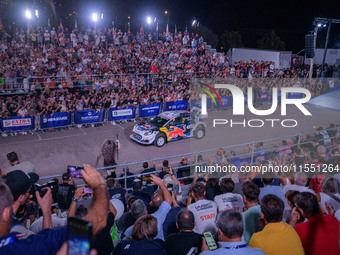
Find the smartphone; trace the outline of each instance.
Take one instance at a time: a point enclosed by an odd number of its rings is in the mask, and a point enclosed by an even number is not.
[[[71,216],[68,220],[68,255],[88,255],[90,251],[91,247],[92,231],[92,226],[90,222],[78,218],[72,217]]]
[[[84,193],[87,194],[92,194],[93,192],[91,188],[86,188],[85,186],[84,191]]]
[[[207,244],[209,248],[209,250],[214,250],[218,248],[216,243],[211,232],[204,232],[203,234],[205,238]]]
[[[72,166],[68,165],[70,166],[67,166],[67,173],[69,173],[70,177],[75,178],[82,178],[82,175],[80,173],[84,168],[82,167]]]

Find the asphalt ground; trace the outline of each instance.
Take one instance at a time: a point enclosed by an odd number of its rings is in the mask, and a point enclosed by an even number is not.
[[[279,109],[270,116],[236,116],[232,116],[232,109],[211,112],[206,120],[207,126],[206,135],[202,140],[188,139],[171,142],[160,148],[152,145],[141,145],[129,139],[133,126],[137,123],[131,122],[114,125],[106,122],[103,126],[91,127],[71,128],[63,131],[45,132],[39,132],[35,134],[0,137],[0,168],[9,166],[6,156],[7,152],[16,151],[21,161],[31,161],[36,167],[37,173],[41,176],[45,176],[65,173],[68,165],[80,166],[85,163],[95,166],[96,159],[99,154],[102,143],[109,138],[114,140],[118,134],[121,147],[117,163],[121,164],[126,162],[147,161],[151,164],[153,159],[226,146],[247,143],[257,140],[277,138],[288,135],[313,131],[313,126],[320,126],[327,127],[331,123],[340,124],[340,112],[306,105],[306,108],[311,112],[313,116],[305,116],[295,107],[288,107],[286,116],[281,116]],[[229,125],[219,125],[212,127],[214,118],[238,121],[253,119],[296,119],[299,124],[295,127],[282,127],[279,122],[275,122],[275,127],[271,127],[269,123],[260,128],[244,127],[237,125],[233,127]],[[130,172],[137,173],[142,170],[142,163],[130,167]],[[265,142],[265,148],[278,146],[279,140],[272,142]],[[177,166],[180,161],[180,157],[168,160],[172,166]],[[247,152],[244,146],[233,149],[239,153]],[[162,160],[156,162],[157,167],[161,168]],[[117,173],[122,173],[122,168],[117,168]],[[99,161],[98,167],[103,166],[103,162]]]

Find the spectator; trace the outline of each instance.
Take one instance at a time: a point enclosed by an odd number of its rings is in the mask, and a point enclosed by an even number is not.
[[[302,172],[298,172],[295,174],[294,183],[296,184],[288,184],[283,188],[283,192],[285,195],[287,191],[290,190],[295,190],[301,192],[309,192],[313,194],[315,194],[315,192],[307,187],[306,186],[308,179],[306,174]]]
[[[266,254],[281,255],[290,254],[301,255],[305,254],[302,246],[301,241],[295,230],[289,225],[283,222],[282,223],[282,219],[284,208],[284,204],[281,199],[274,195],[269,194],[264,196],[261,202],[261,218],[263,221],[265,226],[262,231],[254,234],[251,239],[249,243],[249,247],[256,247],[262,249]]]
[[[144,192],[143,191],[143,184],[141,180],[141,179],[136,178],[133,182],[132,189],[133,191],[126,196],[126,203],[127,201],[131,195],[133,195],[137,197],[137,198],[142,200],[148,208],[151,199],[150,195]]]
[[[201,250],[202,242],[202,235],[195,233],[193,229],[195,225],[195,219],[193,213],[189,210],[184,208],[179,211],[177,215],[176,221],[176,225],[179,231],[178,233],[175,233],[168,236],[165,241],[165,244],[167,255],[190,255],[199,254]]]
[[[262,180],[264,187],[262,188],[260,188],[260,202],[264,196],[268,194],[273,194],[277,196],[283,201],[284,201],[284,198],[281,186],[274,186],[273,184],[275,176],[273,173],[269,173],[269,172],[262,175]]]
[[[217,213],[217,206],[215,202],[208,200],[204,199],[205,193],[206,193],[204,189],[204,184],[200,183],[194,183],[191,188],[191,192],[189,194],[188,203],[187,207],[194,215],[196,224],[194,228],[194,232],[201,234],[204,232],[209,231],[214,235],[215,235],[217,231],[215,223],[214,224]],[[194,199],[195,203],[191,203]]]
[[[72,196],[73,198],[77,186],[73,179],[70,175],[69,173],[64,173],[62,176],[62,184],[58,185],[57,200],[58,205],[60,212],[61,217],[66,217],[67,215],[67,211],[72,201]],[[68,183],[71,181],[73,185]]]
[[[32,254],[36,255],[43,254],[55,254],[60,249],[62,245],[67,239],[67,228],[65,227],[44,230],[23,240],[17,240],[15,237],[16,234],[10,234],[9,231],[12,224],[12,207],[11,202],[13,198],[8,187],[0,180],[0,206],[1,219],[0,224],[0,243],[5,244],[0,247],[0,254],[4,254],[9,255],[14,254],[18,255],[23,254],[27,255]],[[91,187],[94,192],[94,199],[86,219],[92,223],[93,235],[95,236],[106,225],[106,221],[108,208],[108,202],[107,191],[105,183],[98,171],[88,165],[84,165],[84,169],[81,173],[86,183]],[[37,191],[36,194],[38,202],[46,216],[49,215],[49,217],[43,217],[47,221],[45,226],[50,226],[51,215],[51,207],[52,197],[50,189],[49,190],[42,199]]]
[[[165,245],[163,240],[157,239],[158,229],[157,225],[158,225],[156,218],[150,215],[144,215],[137,220],[134,225],[131,236],[131,240],[125,240],[119,243],[115,248],[112,255],[143,255],[147,254],[156,255],[166,255]]]
[[[156,164],[154,160],[153,162],[153,167],[149,168],[148,162],[144,162],[143,165],[143,171],[140,173],[143,174],[153,172],[157,171],[156,170]],[[142,175],[142,181],[146,183],[150,183],[151,179],[151,176],[149,175]]]
[[[209,251],[205,240],[205,238],[202,247],[202,255],[234,254],[235,255],[242,254],[266,255],[261,249],[248,247],[246,243],[242,240],[243,228],[244,230],[242,214],[233,210],[227,210],[219,213],[217,217],[216,224],[218,229],[219,243],[218,241],[219,249]]]
[[[319,193],[320,195],[321,205],[325,210],[326,208],[326,203],[327,203],[332,207],[335,212],[339,210],[340,208],[340,196],[338,192],[338,183],[336,179],[329,177],[324,177],[322,181],[321,182],[321,191],[323,191]]]
[[[106,178],[106,182],[109,192],[109,196],[110,200],[113,199],[118,199],[123,202],[124,206],[125,204],[125,197],[127,193],[127,191],[123,188],[120,185],[118,181],[114,181],[116,180],[110,176]]]
[[[253,234],[261,230],[260,221],[261,214],[261,210],[260,206],[258,202],[260,193],[260,191],[257,185],[251,182],[248,181],[244,183],[242,187],[244,204],[245,208],[243,213],[242,213],[244,229],[243,236],[247,244],[249,241]]]
[[[154,216],[157,220],[157,234],[156,238],[158,238],[162,240],[164,240],[163,226],[167,213],[170,211],[172,202],[172,198],[167,188],[162,180],[158,177],[154,175],[151,175],[151,179],[154,184],[158,185],[162,192],[163,196],[163,200],[160,204],[159,209],[154,213],[150,215]],[[135,216],[136,217],[140,216],[139,217],[143,215],[147,213],[147,211],[140,204],[138,207],[138,214],[140,214]],[[129,238],[130,236],[131,238],[132,227],[129,227],[125,232],[125,236]],[[139,200],[135,202],[134,201],[133,206],[139,201],[141,200]],[[133,215],[135,214],[132,209],[131,211]],[[143,214],[143,210],[145,213]]]
[[[321,254],[340,254],[338,245],[339,235],[339,221],[332,215],[323,215],[320,211],[319,205],[317,199],[315,195],[308,192],[303,192],[297,195],[297,204],[298,208],[293,210],[292,217],[293,226],[299,218],[299,214],[295,210],[299,210],[304,217],[308,218],[308,222],[299,223],[295,225],[295,229],[298,234],[300,238],[306,255]]]
[[[92,243],[92,248],[95,248],[99,254],[110,255],[113,249],[113,244],[110,233],[116,216],[117,212],[111,203],[109,203],[109,211],[107,215],[107,219],[106,226],[93,238]],[[84,205],[77,206],[78,201],[84,196],[87,195],[84,191],[84,187],[82,187],[77,189],[72,200],[72,202],[68,211],[67,218],[73,217],[80,218],[85,220],[87,216],[90,208]]]
[[[26,173],[35,172],[35,166],[30,162],[29,161],[21,162],[19,160],[17,153],[13,151],[7,154],[7,158],[11,166],[6,169],[7,174],[8,173],[15,170],[21,170],[25,172]]]
[[[126,212],[118,219],[117,223],[118,233],[122,234],[121,235],[121,239],[123,239],[124,238],[126,229],[133,225],[136,220],[139,216],[140,215],[136,215],[132,214],[131,209],[132,209],[132,205],[137,199],[138,198],[132,195],[133,196],[130,196],[127,203],[127,207],[128,211]],[[146,205],[143,202],[144,206]],[[146,206],[145,209],[146,211]]]
[[[243,198],[242,196],[238,194],[232,193],[234,189],[234,182],[229,178],[224,178],[221,180],[219,185],[223,193],[224,194],[215,196],[214,201],[217,205],[219,213],[220,211],[232,209],[239,212],[243,212],[244,202],[243,203]]]
[[[20,238],[26,238],[34,233],[26,228],[20,220],[26,213],[28,206],[32,202],[29,200],[33,198],[33,196],[30,192],[33,185],[39,180],[39,176],[34,173],[25,174],[22,170],[15,170],[5,175],[4,179],[11,192],[13,197],[12,206],[13,213],[15,217],[14,217],[10,231],[11,233],[16,232],[22,233],[21,234]],[[44,228],[50,228],[50,223],[48,220],[48,216],[50,212],[43,211],[47,215],[44,222]]]

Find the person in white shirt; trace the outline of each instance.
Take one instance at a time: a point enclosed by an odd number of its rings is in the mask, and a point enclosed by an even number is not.
[[[322,179],[321,184],[321,188],[322,192],[318,193],[320,194],[321,201],[321,205],[325,210],[326,208],[326,203],[328,203],[333,209],[336,213],[340,208],[340,196],[338,192],[338,184],[336,179],[327,176]]]
[[[296,172],[294,180],[295,184],[287,184],[283,189],[283,194],[287,194],[285,193],[289,190],[295,190],[301,192],[309,192],[315,195],[315,192],[307,187],[306,186],[308,179],[306,174],[302,172]]]
[[[243,198],[240,194],[232,193],[234,189],[234,183],[231,178],[223,178],[220,182],[220,187],[223,193],[223,194],[215,196],[214,201],[217,205],[219,213],[220,212],[224,210],[232,209],[239,212],[243,212],[244,202],[243,203]]]
[[[204,199],[205,194],[206,192],[204,188],[204,184],[200,183],[194,183],[191,187],[191,192],[189,193],[188,204],[187,208],[194,213],[195,221],[196,224],[193,230],[199,234],[209,231],[214,235],[218,232],[215,224],[215,219],[217,215],[217,206],[215,202],[208,200]],[[196,202],[191,205],[191,201],[194,199]]]

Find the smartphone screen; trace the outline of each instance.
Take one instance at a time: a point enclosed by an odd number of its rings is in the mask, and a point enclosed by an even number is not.
[[[82,169],[83,171],[83,167],[71,166],[67,166],[67,171],[70,175],[70,177],[75,178],[82,178],[82,175],[80,173]]]
[[[84,191],[84,193],[87,194],[92,194],[93,193],[91,188],[86,188],[85,186]]]
[[[216,243],[211,233],[212,232],[204,232],[203,234],[205,238],[207,244],[209,248],[209,250],[214,250],[218,248]]]
[[[72,217],[68,219],[68,255],[88,255],[90,251],[91,247],[92,230],[92,226],[91,223],[77,218]]]

